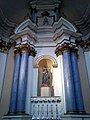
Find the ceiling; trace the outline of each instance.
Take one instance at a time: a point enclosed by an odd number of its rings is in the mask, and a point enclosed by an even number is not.
[[[90,12],[89,12],[90,10],[90,0],[61,0],[61,9],[60,9],[63,14],[64,17],[72,23],[77,26],[78,30],[83,33],[85,30],[88,31],[86,30],[90,31]],[[26,13],[30,13],[30,8],[29,6],[30,0],[0,0],[0,11],[2,11],[4,18],[6,18],[10,21],[17,24],[17,25],[21,23],[23,20],[24,22],[24,17],[28,14]],[[89,26],[89,28],[87,27],[85,26]],[[87,32],[84,33],[87,34]],[[88,9],[89,7],[89,10],[86,9]]]
[[[13,22],[17,23],[18,24],[22,22],[24,18],[24,17],[29,11],[29,4],[30,0],[0,0],[0,8],[2,9],[4,16]],[[65,15],[68,20],[73,22],[74,21],[80,20],[81,18],[84,14],[87,8],[90,1],[90,0],[62,0],[62,7],[61,11],[62,10],[64,15]]]

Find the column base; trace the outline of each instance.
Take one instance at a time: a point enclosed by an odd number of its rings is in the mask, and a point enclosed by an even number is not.
[[[25,113],[25,112],[7,112],[9,113],[5,115],[5,116],[18,115],[30,115]]]
[[[90,115],[65,115],[61,116],[61,119],[64,120],[90,120]]]
[[[73,112],[68,111],[63,115],[86,115],[88,114],[84,111],[79,111],[81,112],[77,111],[71,111]]]
[[[32,117],[29,115],[25,114],[19,115],[21,114],[11,114],[13,115],[9,114],[8,115],[4,115],[3,118],[3,120],[32,120]]]

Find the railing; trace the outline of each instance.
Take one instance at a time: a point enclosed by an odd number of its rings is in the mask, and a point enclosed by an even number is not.
[[[59,97],[34,97],[32,98],[31,99],[31,106],[32,108],[31,109],[32,119],[37,120],[37,119],[42,120],[40,119],[48,120],[46,119],[52,120],[50,119],[55,120],[61,120],[61,116],[63,113],[62,114],[63,108],[61,102],[61,98]]]

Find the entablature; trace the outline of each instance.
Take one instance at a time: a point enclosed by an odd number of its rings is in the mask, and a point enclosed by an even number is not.
[[[60,43],[65,40],[71,42],[73,41],[74,43],[76,39],[82,35],[79,33],[77,33],[77,29],[68,21],[65,19],[61,17],[58,22],[56,22],[52,25],[54,26],[45,26],[41,27],[40,25],[40,27],[35,24],[29,19],[28,19],[22,23],[16,28],[15,33],[13,36],[10,37],[13,38],[16,42],[27,41],[34,45],[38,42],[55,42],[56,44]]]

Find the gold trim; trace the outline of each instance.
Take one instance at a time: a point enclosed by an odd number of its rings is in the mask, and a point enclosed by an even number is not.
[[[39,62],[44,59],[48,59],[54,64],[52,65],[57,65],[58,66],[57,60],[53,57],[49,55],[42,55],[40,56],[35,60],[34,67],[37,68],[39,67]]]
[[[62,55],[62,50],[60,46],[56,48],[55,52],[56,56]]]
[[[35,57],[36,53],[35,49],[32,47],[29,49],[29,56],[31,56]]]
[[[63,44],[62,44],[61,48],[62,46],[62,52],[70,51],[73,46],[71,44],[65,43]]]
[[[63,48],[62,52],[66,52],[69,51],[70,53],[70,48]]]
[[[20,50],[21,49],[17,48],[13,50],[15,51],[14,52],[14,53],[16,57],[19,53],[20,55]]]
[[[58,56],[63,54],[63,52],[59,50],[58,50],[56,54]]]
[[[27,47],[23,47],[19,50],[22,52],[29,52],[29,48]]]
[[[66,43],[62,44],[62,45],[57,47],[55,51],[55,53],[57,56],[61,55],[65,52],[69,51],[70,53],[73,52],[77,52],[78,51],[78,47],[74,45],[67,43]]]
[[[36,64],[35,63],[34,68],[39,68],[39,66],[40,65]]]
[[[57,68],[58,66],[58,64],[53,64],[53,68]]]
[[[29,45],[27,44],[21,44],[20,47],[20,51],[23,52],[29,52]]]

